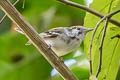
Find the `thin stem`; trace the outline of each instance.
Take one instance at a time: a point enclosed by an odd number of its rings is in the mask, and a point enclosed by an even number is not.
[[[94,38],[94,37],[97,30],[100,24],[101,23],[102,23],[107,16],[105,16],[97,23],[92,35],[90,43],[89,52],[89,56],[90,68],[90,75],[92,75],[92,50],[93,44],[92,46]]]
[[[67,0],[57,0],[59,1],[67,5],[68,5],[79,8],[82,10],[86,11],[98,17],[103,18],[105,16],[103,15],[98,12],[91,9],[87,7],[74,2]],[[120,22],[117,21],[112,19],[109,19],[109,21],[118,27],[120,27]]]
[[[116,38],[120,38],[120,34],[118,34],[116,35],[110,38],[112,39]]]
[[[119,12],[120,12],[120,10],[118,10],[114,12],[107,15],[106,19],[106,23],[105,23],[102,37],[99,49],[100,54],[99,59],[99,65],[96,75],[97,78],[99,74],[101,72],[102,62],[102,56],[103,48],[102,50],[104,41],[106,34],[106,33],[108,22],[111,17]]]
[[[25,6],[25,0],[23,0],[23,4],[22,8],[26,7]]]
[[[106,22],[104,26],[103,34],[100,45],[99,50],[100,54],[99,59],[99,65],[96,75],[97,78],[100,72],[101,72],[102,62],[102,56],[103,52],[102,54],[103,50],[102,47],[103,49],[103,45],[106,33],[108,22],[108,20],[110,19],[106,18]]]
[[[3,21],[7,16],[6,14],[5,14],[0,21],[0,25]],[[20,1],[18,0],[14,2],[13,5],[14,6]]]
[[[99,21],[98,22],[96,25],[96,27],[95,27],[92,35],[91,38],[89,49],[89,56],[90,68],[90,75],[92,75],[92,48],[93,44],[92,46],[94,38],[94,37],[97,30],[100,24],[108,17],[110,17],[115,14],[119,12],[120,12],[120,10],[117,10],[117,11],[110,13],[109,14],[105,16]]]

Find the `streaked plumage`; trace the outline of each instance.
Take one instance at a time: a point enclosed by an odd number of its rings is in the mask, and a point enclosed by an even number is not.
[[[81,26],[75,26],[73,27],[61,27],[50,29],[49,31],[45,32],[39,34],[41,38],[43,38],[48,45],[50,45],[53,50],[58,56],[62,56],[66,54],[67,54],[80,46],[80,44],[84,38],[87,32],[92,31],[90,30],[94,30],[90,28],[86,28]],[[20,32],[21,33],[23,32],[19,29],[17,28],[16,27],[16,31]],[[29,41],[25,44],[28,45],[32,44],[31,43],[31,41]]]

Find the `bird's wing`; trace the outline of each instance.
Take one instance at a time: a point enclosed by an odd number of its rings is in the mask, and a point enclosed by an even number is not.
[[[59,28],[55,28],[48,30],[50,31],[44,32],[47,33],[47,38],[54,38],[58,36],[59,35],[65,35],[69,37],[74,38],[75,36],[75,34],[73,34],[73,28],[75,27],[57,27]]]
[[[55,28],[51,29],[46,32],[40,33],[40,36],[45,39],[53,39],[59,36],[60,34],[61,36],[64,32],[64,28],[62,27],[58,27],[60,28]]]
[[[45,39],[53,39],[59,36],[60,35],[65,34],[64,31],[65,28],[68,28],[66,27],[57,27],[59,28],[54,28],[47,31],[39,34],[40,36],[41,37]],[[23,34],[25,33],[19,28],[17,27],[16,26],[15,30],[20,33]]]

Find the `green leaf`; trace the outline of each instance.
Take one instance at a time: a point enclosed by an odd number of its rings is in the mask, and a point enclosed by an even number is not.
[[[30,46],[25,46],[26,41],[27,41],[24,35],[19,34],[18,36],[18,34],[14,34],[10,32],[8,32],[8,33],[0,35],[0,46],[1,44],[0,49],[0,80],[41,80],[39,79],[44,80],[48,80],[50,78],[50,74],[52,67],[50,65],[40,54],[32,45]]]
[[[36,27],[37,25],[37,29],[40,29],[40,31],[43,27],[43,29],[45,28],[47,29],[59,26],[69,26],[74,24],[79,25],[77,24],[82,24],[82,22],[81,22],[83,19],[85,15],[85,12],[80,10],[76,8],[65,5],[64,4],[59,2],[60,1],[52,0],[40,0],[42,1],[37,0],[33,1],[34,0],[25,0],[25,7],[26,8],[22,9],[23,0],[19,2],[16,6],[17,8],[32,25]],[[84,0],[71,0],[78,3],[79,3],[83,5],[85,4]],[[51,10],[52,7],[52,10],[55,12],[53,13],[49,10]],[[49,23],[48,25],[48,20],[50,20]],[[53,17],[48,17],[51,16]]]
[[[102,79],[109,80],[115,80],[116,78],[117,73],[118,69],[118,65],[120,58],[120,38],[116,37],[112,39],[113,36],[120,34],[120,28],[119,28],[116,26],[110,23],[109,23],[105,39],[103,47],[103,53],[102,64],[102,68],[100,73],[98,77],[98,80],[104,80]],[[92,51],[93,69],[93,75],[95,75],[97,71],[99,64],[99,49],[101,38],[101,36],[103,32],[101,32],[104,24],[104,21],[100,26],[100,28],[98,29],[94,39]],[[107,13],[115,11],[114,8],[114,7],[117,3],[119,0],[94,0],[94,1],[90,7],[90,8],[99,12],[103,14],[109,14]],[[89,13],[87,13],[85,17],[84,24],[84,26],[89,27],[95,27],[97,23],[100,19],[97,17]],[[88,53],[89,50],[89,47],[91,36],[92,33],[89,33],[86,37],[84,44],[85,42],[85,51],[88,55],[89,51]],[[118,21],[120,21],[120,13],[117,14],[112,17],[112,18]]]

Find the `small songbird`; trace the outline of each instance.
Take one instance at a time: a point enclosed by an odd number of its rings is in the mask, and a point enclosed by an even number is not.
[[[59,27],[51,29],[46,32],[40,33],[39,35],[44,41],[45,39],[46,45],[47,43],[49,47],[50,46],[53,51],[58,55],[56,56],[63,56],[69,53],[75,49],[79,47],[85,36],[87,32],[94,30],[91,28],[86,28],[82,26],[74,26],[72,27]],[[19,28],[15,28],[15,30],[23,34],[24,34]],[[26,44],[26,45],[30,45],[31,43],[30,39]]]

